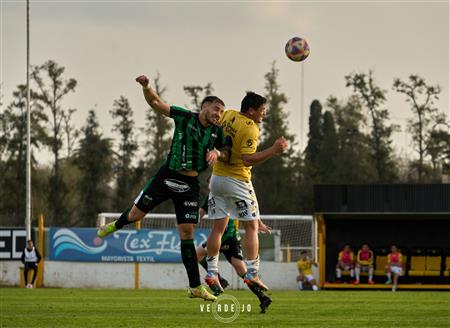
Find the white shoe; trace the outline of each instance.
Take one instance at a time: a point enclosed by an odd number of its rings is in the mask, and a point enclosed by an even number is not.
[[[315,285],[312,286],[313,291],[317,291],[320,289]]]
[[[27,288],[32,288],[32,285],[31,284],[27,284],[26,287]]]
[[[397,290],[396,286],[393,286],[392,288],[392,292],[396,292],[396,288]]]

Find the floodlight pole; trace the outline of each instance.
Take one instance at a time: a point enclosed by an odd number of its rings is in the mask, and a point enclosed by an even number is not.
[[[301,69],[301,80],[300,99],[300,138],[299,136],[300,151],[303,152],[303,146],[304,118],[304,63],[302,62],[300,63]]]
[[[27,115],[27,136],[26,159],[26,216],[25,221],[27,241],[31,239],[31,139],[30,135],[31,131],[30,122],[31,117],[30,112],[30,64],[29,23],[29,0],[27,0],[26,4],[27,10],[26,18],[27,24],[27,33],[26,37],[27,49],[27,75],[26,79],[27,97],[26,109]]]

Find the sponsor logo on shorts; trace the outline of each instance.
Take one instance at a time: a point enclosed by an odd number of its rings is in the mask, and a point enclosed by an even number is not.
[[[248,216],[248,210],[242,210],[244,211],[239,211],[238,216],[240,218],[242,218]]]
[[[175,192],[176,192],[180,193],[189,191],[190,189],[189,185],[187,183],[174,179],[165,179],[164,182],[165,185],[170,189]]]
[[[185,216],[186,219],[190,219],[195,220],[197,219],[197,213],[186,213]]]
[[[216,209],[215,207],[216,205],[214,197],[212,197],[208,199],[208,215],[211,216],[216,214]]]
[[[152,199],[152,197],[150,197],[147,195],[144,196],[142,201],[144,205],[149,205],[151,203]]]
[[[198,206],[198,202],[194,201],[186,201],[182,204],[184,204],[184,206],[189,207],[196,207]]]
[[[248,209],[248,206],[245,200],[240,200],[235,202],[237,210],[239,211],[243,211]]]

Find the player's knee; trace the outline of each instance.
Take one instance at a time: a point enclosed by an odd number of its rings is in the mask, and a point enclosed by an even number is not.
[[[140,210],[135,206],[134,205],[128,214],[128,221],[133,222],[138,221],[143,219],[146,213]]]
[[[180,225],[179,228],[179,232],[181,240],[194,239],[194,229],[193,225]]]
[[[213,226],[212,229],[211,233],[214,234],[223,235],[224,232],[226,228],[227,224],[227,223],[224,218],[223,220],[219,220],[215,221]]]

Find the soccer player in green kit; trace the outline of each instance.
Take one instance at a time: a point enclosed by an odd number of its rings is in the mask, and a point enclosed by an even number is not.
[[[126,225],[143,219],[146,213],[150,212],[159,204],[169,199],[173,201],[175,209],[179,233],[181,241],[181,255],[189,280],[188,297],[202,298],[209,301],[214,301],[218,298],[208,292],[205,286],[201,284],[198,265],[194,243],[194,227],[198,222],[199,183],[198,175],[216,162],[219,157],[227,158],[226,152],[219,152],[227,146],[222,128],[217,124],[224,111],[224,103],[219,97],[209,96],[202,101],[200,112],[196,113],[177,106],[171,106],[164,102],[149,85],[149,79],[143,75],[135,79],[143,88],[144,97],[151,108],[160,114],[172,118],[175,123],[175,129],[170,150],[166,160],[159,170],[148,182],[136,198],[132,207],[125,210],[119,219],[103,226],[98,229],[97,235],[103,238],[116,231]]]

